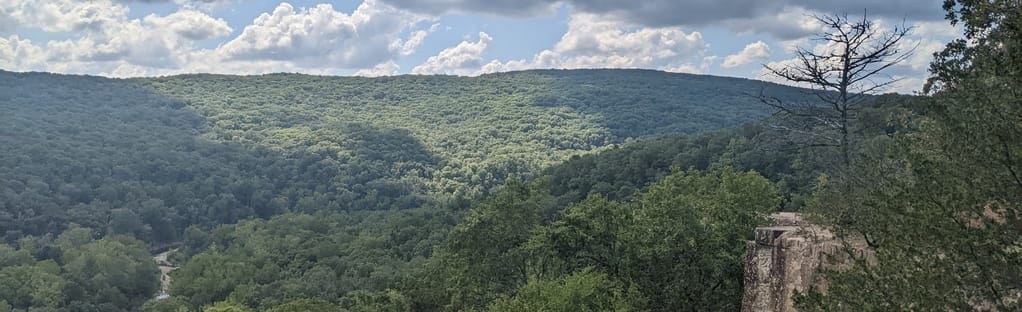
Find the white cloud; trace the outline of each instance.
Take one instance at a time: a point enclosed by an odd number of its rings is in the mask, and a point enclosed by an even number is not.
[[[894,80],[897,81],[879,92],[888,92],[912,93],[920,90],[928,74],[929,64],[934,53],[943,49],[944,42],[929,35],[935,35],[939,36],[953,33],[956,30],[930,25],[924,31],[925,36],[921,36],[916,32],[911,32],[898,43],[897,50],[905,52],[912,51],[911,55],[903,61],[875,75],[872,79],[863,82],[866,88],[871,87],[873,83],[882,83]],[[791,41],[785,44],[797,44],[803,48],[808,47],[816,54],[827,54],[841,48],[832,41],[812,41],[804,39],[803,40]],[[792,58],[770,61],[767,66],[773,68],[795,67],[800,65],[798,59]],[[756,78],[780,83],[805,87],[811,87],[805,84],[794,84],[771,75],[765,67]],[[889,32],[895,27],[878,18],[874,23],[878,30],[882,32]],[[899,22],[898,27],[902,27]]]
[[[300,66],[326,66],[336,68],[362,68],[393,59],[404,53],[413,51],[427,33],[414,33],[408,44],[393,45],[402,31],[413,26],[426,18],[400,11],[372,0],[366,0],[350,15],[335,11],[330,4],[321,4],[309,9],[297,9],[286,3],[282,3],[271,13],[263,13],[237,37],[219,48],[218,52],[231,61],[272,60],[293,62]]]
[[[405,40],[399,39],[395,40],[392,45],[393,50],[400,47],[400,55],[403,56],[413,55],[417,48],[422,45],[426,36],[435,31],[439,28],[439,24],[435,23],[427,30],[419,30],[412,33],[410,37]]]
[[[172,0],[182,6],[177,12],[164,15],[151,14],[141,18],[129,18],[127,6],[122,2],[107,0],[82,1],[60,0],[13,0],[0,2],[0,34],[19,29],[34,29],[60,34],[53,40],[38,42],[15,36],[0,40],[0,68],[11,70],[38,70],[118,76],[159,75],[193,72],[242,73],[260,73],[281,71],[334,74],[346,69],[370,68],[378,64],[388,64],[400,57],[412,54],[439,25],[433,25],[427,29],[417,29],[416,25],[430,19],[390,7],[374,0],[366,0],[349,15],[336,11],[329,5],[320,5],[310,9],[296,8],[283,2],[273,12],[263,14],[257,18],[237,36],[211,50],[198,47],[196,42],[228,36],[235,31],[226,22],[197,9],[231,3],[235,0]]]
[[[620,22],[601,16],[590,14],[572,14],[567,31],[552,49],[545,50],[538,53],[530,60],[515,60],[504,62],[497,60],[491,61],[481,68],[480,73],[537,68],[655,68],[663,69],[680,68],[692,62],[699,62],[708,48],[701,34],[697,32],[687,33],[678,27],[644,27]]]
[[[703,69],[698,66],[691,64],[681,64],[681,65],[665,69],[665,71],[679,73],[699,74],[703,72]]]
[[[103,28],[90,32],[75,40],[50,41],[47,45],[50,59],[60,62],[120,62],[157,68],[177,68],[187,63],[194,46],[194,41],[224,36],[230,33],[231,29],[223,19],[215,19],[198,11],[184,10],[165,16],[149,15],[142,19],[129,20],[125,18],[108,24]]]
[[[718,56],[712,55],[703,58],[701,62],[697,65],[692,63],[687,63],[676,66],[670,67],[663,67],[659,69],[669,72],[685,73],[694,74],[703,74],[708,72],[710,68],[719,58]]]
[[[468,75],[538,68],[655,68],[663,69],[682,68],[685,64],[701,60],[708,47],[699,32],[687,33],[677,27],[652,28],[623,23],[591,14],[573,14],[568,25],[568,29],[554,47],[535,54],[531,60],[512,60],[504,62],[495,60],[483,63],[483,54],[492,38],[481,32],[479,42],[462,41],[458,46],[446,49],[411,71],[417,74],[447,74]]]
[[[744,65],[757,60],[765,60],[769,58],[771,53],[770,50],[769,45],[762,41],[758,41],[744,46],[743,50],[735,54],[727,56],[720,66],[723,68],[732,68]]]
[[[15,2],[22,2],[22,23],[28,27],[37,27],[49,32],[74,31],[90,30],[95,31],[100,31],[107,26],[119,23],[126,19],[128,8],[122,5],[116,5],[110,1],[100,1],[82,2],[66,0],[56,1],[25,1],[15,0]]]
[[[142,21],[148,26],[146,30],[169,30],[186,39],[195,41],[226,36],[233,31],[223,19],[216,19],[210,16],[200,12],[192,10],[182,10],[166,16],[148,15]]]
[[[138,68],[164,69],[181,67],[189,61],[195,41],[225,36],[232,31],[224,20],[214,18],[200,12],[186,9],[164,16],[150,15],[140,19],[128,19],[128,7],[108,0],[83,2],[60,0],[42,0],[38,1],[15,1],[3,3],[2,14],[12,17],[18,28],[34,28],[47,32],[64,33],[70,38],[37,43],[13,37],[0,41],[0,50],[18,52],[0,54],[0,62],[6,69],[19,70],[39,70],[76,73],[96,73],[113,72],[117,68],[137,67],[133,72],[139,72]]]
[[[480,32],[478,41],[475,42],[463,41],[456,46],[442,50],[437,55],[429,57],[424,63],[411,69],[413,74],[443,74],[466,75],[474,74],[478,72],[483,64],[483,54],[492,40],[490,36],[484,32]]]
[[[572,15],[567,32],[555,46],[553,51],[562,54],[570,54],[563,64],[567,67],[631,67],[664,65],[678,59],[696,56],[700,57],[707,48],[699,32],[686,33],[677,27],[652,28],[626,24],[610,20],[603,16],[588,14]]]
[[[448,48],[410,69],[412,73],[474,75],[492,72],[541,68],[647,68],[690,73],[707,73],[772,59],[774,65],[782,63],[781,54],[791,54],[796,46],[814,47],[807,37],[821,30],[809,15],[818,12],[839,13],[831,9],[851,6],[833,1],[812,2],[808,0],[772,2],[742,0],[685,2],[658,0],[640,3],[617,0],[532,0],[518,1],[438,0],[418,1],[396,0],[364,0],[352,13],[340,12],[327,4],[306,8],[284,3],[252,20],[248,27],[233,29],[222,19],[214,17],[210,11],[242,1],[238,0],[0,0],[0,68],[10,70],[37,70],[117,76],[142,76],[200,72],[255,74],[271,72],[297,72],[332,75],[358,70],[356,75],[371,76],[398,74],[400,58],[414,55],[440,27],[439,19],[395,8],[392,4],[433,14],[448,14],[452,12],[486,12],[500,15],[533,16],[553,13],[556,7],[568,4],[570,13],[566,31],[554,45],[518,59],[502,60],[486,57],[494,39],[484,33]],[[917,24],[916,33],[903,44],[918,47],[915,56],[888,71],[891,77],[907,77],[898,90],[925,77],[931,53],[943,49],[943,42],[960,34],[960,29],[925,18]],[[709,44],[703,34],[688,27],[708,21],[738,34],[764,38],[733,55],[707,56]],[[912,9],[906,4],[913,0],[864,0],[870,15],[900,21],[904,10],[917,10],[909,16],[923,16],[928,9]],[[176,2],[179,11],[133,18],[125,2]],[[13,35],[26,29],[56,34],[40,36]],[[212,38],[222,42],[218,47],[207,47]],[[734,40],[734,33],[712,40]]]
[[[362,69],[358,71],[353,75],[357,76],[368,77],[391,76],[399,74],[399,65],[392,61],[389,62],[378,64],[372,68],[366,69]]]
[[[13,35],[7,38],[0,37],[0,68],[17,68],[37,71],[44,70],[44,66],[46,62],[42,49],[27,39],[23,39],[16,35]]]

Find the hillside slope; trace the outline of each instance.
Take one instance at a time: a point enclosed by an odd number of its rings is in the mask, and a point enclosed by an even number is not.
[[[192,75],[122,80],[83,76],[0,72],[0,149],[7,151],[0,156],[0,228],[8,242],[24,235],[58,233],[72,222],[104,232],[129,234],[153,243],[176,241],[185,226],[230,223],[253,216],[266,217],[284,212],[398,209],[419,207],[439,197],[479,195],[513,177],[520,177],[575,155],[634,138],[697,132],[735,125],[766,116],[766,111],[751,95],[761,90],[790,101],[805,96],[796,89],[750,80],[635,70],[546,70],[495,74],[478,77],[410,76],[372,78],[311,76],[292,74],[253,76]]]

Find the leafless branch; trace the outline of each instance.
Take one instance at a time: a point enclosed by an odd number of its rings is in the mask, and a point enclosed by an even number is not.
[[[761,92],[759,96],[761,102],[777,110],[778,114],[784,114],[787,122],[802,123],[798,126],[785,125],[776,127],[780,131],[797,132],[817,141],[837,142],[847,166],[849,155],[849,135],[858,105],[864,102],[871,96],[884,91],[900,79],[877,79],[882,72],[908,59],[919,45],[903,49],[901,42],[913,29],[902,24],[890,30],[882,30],[864,13],[861,19],[852,20],[846,15],[811,16],[828,30],[817,35],[814,40],[822,44],[823,49],[798,48],[795,53],[796,64],[783,67],[764,66],[767,72],[774,76],[798,84],[809,85],[819,102],[809,104],[786,102],[774,97],[768,97]]]

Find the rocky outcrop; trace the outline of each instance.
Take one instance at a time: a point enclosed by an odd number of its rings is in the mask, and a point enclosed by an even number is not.
[[[795,311],[791,297],[794,291],[804,292],[812,288],[826,290],[826,284],[819,272],[820,266],[827,266],[828,255],[833,254],[841,248],[841,243],[825,228],[805,223],[802,216],[796,213],[778,213],[771,216],[774,221],[774,226],[755,228],[755,240],[747,243],[744,279],[745,290],[742,305],[742,311]]]

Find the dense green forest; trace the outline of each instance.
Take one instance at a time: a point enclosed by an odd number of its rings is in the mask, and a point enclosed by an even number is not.
[[[420,76],[349,78],[280,74],[250,77],[198,75],[122,80],[88,77],[0,72],[0,143],[8,153],[0,154],[0,230],[0,311],[734,311],[741,305],[744,247],[754,227],[765,224],[768,212],[800,210],[844,239],[864,241],[870,251],[845,250],[852,261],[826,273],[828,289],[795,294],[799,308],[806,311],[877,311],[1018,310],[1022,283],[1022,108],[1017,90],[1022,89],[1022,10],[1017,1],[949,1],[945,5],[950,21],[962,27],[965,35],[936,54],[923,96],[875,96],[857,106],[844,151],[836,147],[799,146],[792,133],[777,131],[785,116],[771,113],[753,94],[769,94],[781,101],[803,101],[814,96],[801,90],[748,80],[631,70],[528,71],[474,77]],[[149,300],[158,288],[158,275],[148,249],[173,246],[172,262],[178,264],[167,300]]]
[[[530,304],[561,306],[569,311],[580,305],[592,304],[592,310],[734,310],[741,299],[742,256],[752,228],[763,223],[764,211],[800,209],[809,201],[821,169],[807,164],[823,162],[818,153],[793,151],[770,143],[768,127],[752,124],[694,135],[682,135],[633,142],[592,154],[578,156],[544,170],[527,182],[510,182],[496,193],[477,200],[450,201],[438,206],[397,213],[286,215],[221,227],[209,233],[189,229],[179,256],[192,259],[177,272],[174,292],[193,301],[164,301],[162,305],[200,307],[220,302],[262,311],[312,297],[331,304],[329,309],[360,310],[356,298],[375,298],[374,305],[399,304],[400,310],[531,310]],[[862,122],[885,119],[918,110],[918,98],[886,95],[869,106]],[[862,132],[864,137],[883,136],[899,127],[891,125]],[[327,281],[314,288],[304,288],[310,278]],[[222,267],[245,267],[245,271],[222,271]],[[532,291],[531,298],[515,293]],[[674,293],[692,293],[683,299]],[[673,264],[678,259],[690,259],[682,264]]]
[[[93,238],[134,237],[151,249],[184,243],[174,259],[194,264],[181,269],[180,280],[187,280],[193,267],[216,258],[195,255],[213,248],[234,257],[238,251],[251,257],[251,250],[233,251],[242,235],[233,224],[210,232],[216,225],[268,221],[272,228],[309,228],[308,236],[300,234],[282,245],[316,248],[319,234],[336,240],[333,266],[318,265],[348,280],[319,298],[329,299],[394,288],[438,246],[467,209],[509,180],[539,176],[550,165],[602,150],[644,144],[641,139],[674,134],[690,134],[737,125],[769,114],[751,95],[765,89],[795,100],[809,96],[796,89],[749,80],[634,70],[583,70],[579,71],[527,71],[474,77],[410,76],[376,78],[329,77],[283,74],[250,77],[203,75],[121,80],[82,76],[0,72],[0,106],[5,110],[0,127],[2,187],[0,229],[5,243],[20,251],[25,240],[53,240],[69,229],[88,229]],[[642,172],[620,173],[613,197],[627,196],[668,172],[671,163],[689,167],[688,160],[643,159],[632,163]],[[605,184],[580,186],[578,178],[553,179],[551,189],[562,204],[576,202]],[[193,308],[226,298],[238,285],[221,275],[215,279],[224,289],[212,291],[202,282],[192,283],[196,294],[187,300]],[[276,263],[285,270],[267,278],[287,284],[321,262],[318,257],[293,269],[288,263]],[[709,142],[677,137],[678,143],[700,149]],[[18,309],[36,306],[19,299],[3,299]],[[690,165],[703,168],[714,152],[707,152]],[[60,266],[60,258],[35,254],[35,261],[53,260]],[[299,224],[313,214],[320,227]],[[249,288],[250,296],[279,289]],[[137,304],[139,293],[122,293],[133,304]],[[550,206],[544,219],[552,220],[558,208]],[[709,139],[717,149],[729,139]],[[110,301],[92,295],[97,306]],[[174,288],[175,299],[189,290]],[[74,297],[66,294],[61,304],[70,304]],[[304,298],[307,294],[297,290],[291,297]]]
[[[795,89],[748,80],[625,70],[627,71],[533,71],[477,77],[410,76],[377,78],[323,77],[284,74],[252,77],[202,75],[126,80],[44,74],[0,73],[0,104],[5,111],[0,127],[0,144],[3,148],[0,223],[7,243],[26,235],[58,234],[72,222],[101,233],[128,234],[155,245],[178,241],[184,228],[191,225],[211,226],[288,212],[383,210],[417,208],[438,198],[483,195],[509,178],[518,178],[575,155],[636,138],[703,131],[735,125],[761,117],[768,112],[746,93],[766,89],[794,97],[805,97]]]

